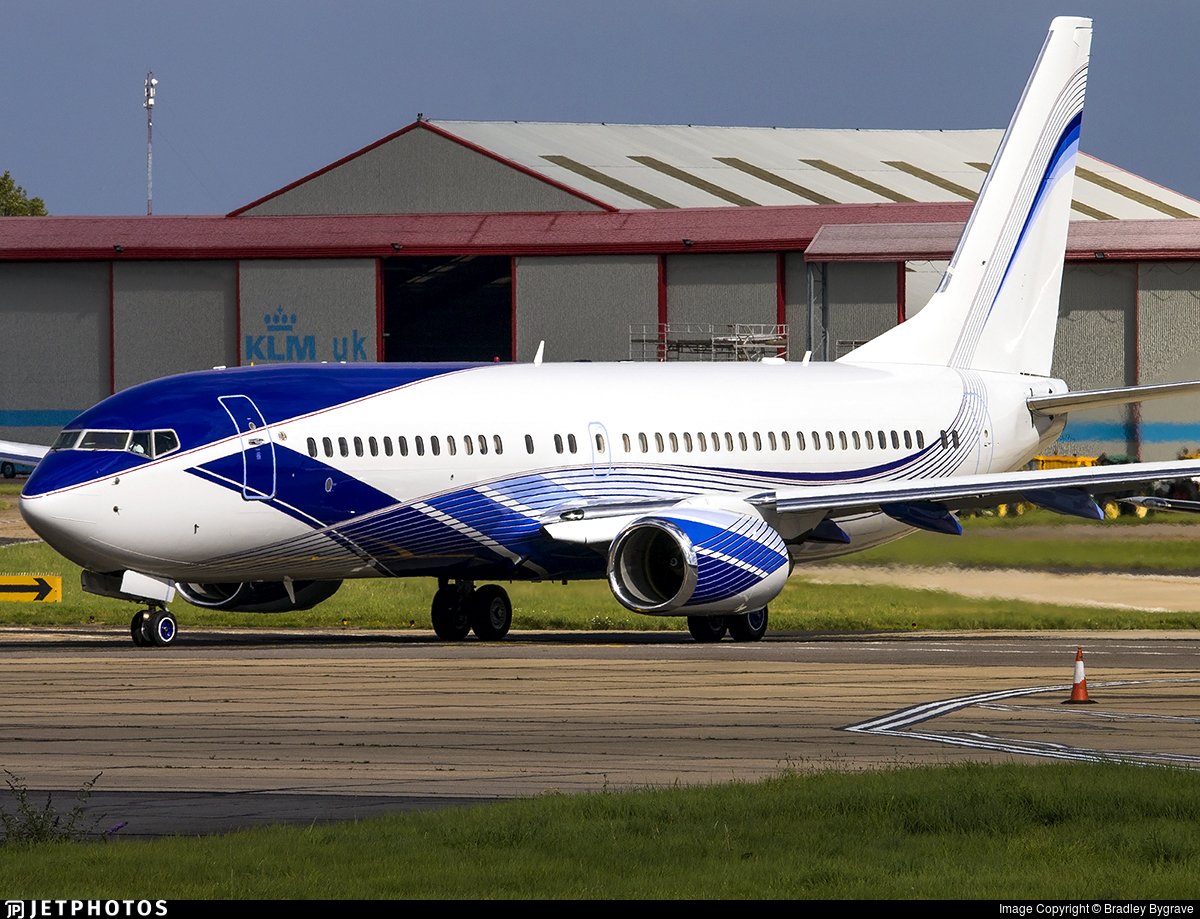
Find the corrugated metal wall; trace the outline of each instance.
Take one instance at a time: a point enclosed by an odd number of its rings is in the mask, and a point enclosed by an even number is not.
[[[344,260],[265,260],[243,261],[240,266],[241,363],[248,364],[312,361],[373,361],[377,359],[377,262],[372,259],[348,259]]]
[[[896,263],[832,263],[825,266],[826,293],[830,306],[827,321],[828,359],[834,360],[846,354],[856,346],[879,335],[897,324],[898,273]]]
[[[449,213],[553,211],[592,211],[600,208],[547,183],[425,129],[414,129],[268,200],[244,213],[256,215]]]
[[[1138,351],[1140,380],[1144,384],[1200,379],[1200,262],[1173,262],[1168,263],[1142,263],[1139,272],[1139,331]],[[1143,441],[1143,459],[1174,459],[1181,451],[1200,452],[1200,395],[1149,401],[1142,406],[1140,431]]]
[[[624,360],[629,358],[631,324],[656,326],[658,319],[658,258],[654,256],[583,256],[575,257],[522,257],[516,260],[516,360],[531,361],[541,340],[546,342],[546,361],[594,360]]]
[[[1135,333],[1136,325],[1136,266],[1132,264],[1072,264],[1065,266],[1052,370],[1053,375],[1066,381],[1072,390],[1081,390],[1132,385],[1136,383]],[[1098,455],[1127,455],[1137,452],[1131,409],[1118,407],[1074,413],[1055,449],[1058,454]]]
[[[0,438],[35,443],[50,443],[69,418],[110,394],[109,263],[0,264],[0,314],[3,318],[4,335],[0,336]]]
[[[742,324],[773,326],[777,323],[777,261],[774,254],[735,254],[670,255],[666,259],[667,321],[673,328],[683,324],[712,325],[714,335],[728,334],[728,326]],[[712,355],[683,352],[677,356],[682,360],[710,360]]]
[[[237,364],[238,346],[236,320],[236,266],[232,261],[194,262],[123,262],[114,264],[114,377],[117,390],[173,373]]]
[[[806,351],[813,349],[810,333],[809,299],[810,294],[806,262],[802,253],[786,253],[784,257],[785,317],[789,335],[788,356],[789,360],[803,360]],[[819,304],[819,288],[815,288],[818,292],[818,306]]]

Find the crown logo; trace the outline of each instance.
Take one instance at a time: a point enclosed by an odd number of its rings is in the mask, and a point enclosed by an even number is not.
[[[274,314],[264,314],[264,323],[268,333],[285,332],[293,331],[297,318],[296,314],[287,314],[280,304]]]

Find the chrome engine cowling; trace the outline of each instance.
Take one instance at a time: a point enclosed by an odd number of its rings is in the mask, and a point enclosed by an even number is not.
[[[682,508],[636,519],[623,529],[609,547],[608,580],[615,597],[625,607],[636,612],[661,615],[734,614],[763,608],[781,591],[790,572],[791,561],[782,537],[758,515],[725,510]]]

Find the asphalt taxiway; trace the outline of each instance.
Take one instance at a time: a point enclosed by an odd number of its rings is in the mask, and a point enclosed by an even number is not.
[[[1,765],[31,789],[48,790],[67,808],[81,784],[99,774],[89,805],[103,829],[122,824],[120,836],[209,833],[269,822],[323,820],[557,792],[570,793],[759,779],[789,770],[857,770],[968,761],[1119,760],[1192,768],[1200,765],[1200,633],[773,634],[760,643],[695,644],[685,633],[515,633],[503,642],[446,644],[423,632],[188,630],[170,650],[135,649],[122,629],[0,629]],[[1090,705],[1068,705],[1078,646],[1083,646]]]

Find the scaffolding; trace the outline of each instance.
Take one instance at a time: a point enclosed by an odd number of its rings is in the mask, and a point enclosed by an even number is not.
[[[712,361],[758,361],[764,358],[786,358],[788,351],[788,333],[786,324],[751,324],[743,323],[724,325],[685,323],[647,324],[630,324],[629,331],[629,360],[636,361],[703,360]]]

